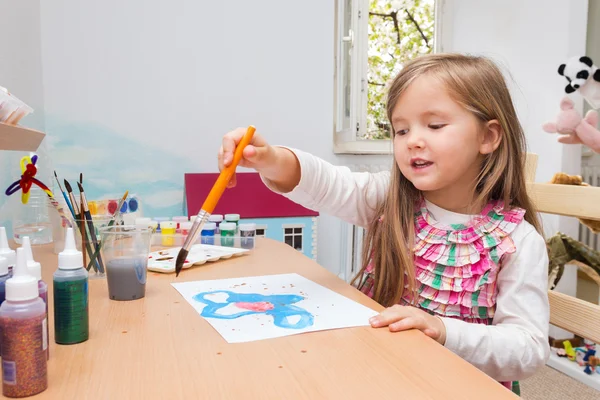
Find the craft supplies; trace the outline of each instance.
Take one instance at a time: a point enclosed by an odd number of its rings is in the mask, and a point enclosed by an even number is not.
[[[153,233],[156,233],[157,231],[158,226],[158,222],[156,221],[150,221],[149,226],[151,228]]]
[[[249,126],[246,133],[241,139],[235,150],[231,164],[222,170],[203,204],[199,213],[178,255],[176,262],[176,275],[179,274],[187,257],[189,250],[201,232],[203,226],[207,221],[210,215],[214,210],[222,194],[226,188],[230,180],[235,172],[236,168],[242,157],[243,150],[251,141],[255,131],[255,127]]]
[[[24,237],[22,247],[25,251],[27,260],[28,273],[38,280],[38,285],[39,297],[44,301],[46,309],[46,318],[48,321],[48,286],[42,279],[41,264],[33,259],[33,255],[30,242],[29,237]],[[46,324],[46,336],[49,337],[49,331],[48,324]],[[47,348],[47,357],[49,360],[49,345]]]
[[[33,112],[33,109],[5,88],[0,86],[0,122],[16,126],[23,117]]]
[[[184,221],[180,222],[180,233],[185,236],[186,236],[190,233],[189,232],[193,225],[193,222],[189,221]]]
[[[183,267],[185,269],[189,268],[195,265],[201,265],[210,262],[214,262],[223,259],[228,259],[234,256],[240,256],[246,254],[249,250],[237,248],[217,246],[201,244],[194,244],[191,248]],[[175,268],[176,258],[181,247],[176,247],[155,251],[149,254],[148,259],[148,270],[156,272],[167,273],[175,272]]]
[[[93,255],[97,257],[98,265],[98,269],[100,273],[104,273],[104,267],[102,259],[99,253],[99,245],[94,226],[91,214],[89,210],[88,205],[83,186],[80,182],[77,182],[79,188],[82,202],[82,210],[80,210],[82,214],[81,217],[85,219],[87,223],[89,230],[90,235],[93,243],[95,252]]]
[[[65,243],[65,249],[58,255],[58,268],[53,277],[55,342],[59,344],[73,344],[86,341],[89,337],[88,281],[88,273],[83,264],[82,253],[76,249],[73,228],[67,228]]]
[[[64,178],[64,183],[75,214],[74,216],[75,224],[74,222],[75,229],[79,230],[81,235],[82,249],[84,245],[90,258],[90,261],[95,271],[99,271],[98,262],[97,260],[92,260],[93,256],[93,251],[91,247],[90,242],[86,239],[87,235],[87,230],[83,213],[83,210],[81,210],[79,204],[76,200],[71,186],[69,182]],[[83,255],[83,262],[86,266],[85,252],[84,250]]]
[[[171,220],[177,223],[177,229],[180,229],[180,226],[181,222],[188,222],[189,220],[187,216],[174,216]]]
[[[54,207],[66,224],[70,225],[70,221],[48,187],[35,177],[38,171],[36,165],[38,158],[37,154],[31,153],[31,155],[22,157],[20,161],[21,176],[5,190],[5,195],[10,196],[21,190],[21,201],[22,205],[14,202],[14,209],[12,213],[13,219],[13,235],[16,242],[21,243],[20,237],[27,235],[34,244],[43,244],[52,242],[52,229],[48,209],[48,201]]]
[[[103,245],[102,252],[106,262],[108,290],[110,300],[135,300],[145,297],[148,258],[152,233],[150,228],[131,225],[125,225],[101,228],[100,233]]]
[[[216,227],[216,229],[215,233],[218,234],[219,232],[219,225],[224,219],[223,215],[218,214],[214,214],[209,216],[208,221],[211,222],[215,223]],[[191,221],[195,220],[195,218],[194,219],[190,219]]]
[[[256,224],[252,223],[243,223],[239,225],[239,233],[241,238],[240,243],[242,248],[250,249],[254,248],[255,240],[256,228]]]
[[[216,232],[216,223],[212,222],[206,222],[201,232],[201,243],[204,244],[214,245],[214,241]]]
[[[223,246],[234,247],[234,237],[236,233],[237,224],[230,222],[221,222],[220,227],[221,245]]]
[[[6,281],[6,299],[0,306],[1,350],[3,383],[2,390],[4,397],[25,397],[34,395],[45,390],[48,384],[47,371],[47,351],[48,344],[46,310],[45,304],[39,296],[38,283],[37,279],[29,274],[27,269],[26,250],[19,247],[16,251],[16,264],[13,277]]]
[[[173,221],[164,221],[160,223],[161,228],[162,240],[162,244],[165,246],[174,246],[174,237],[173,237],[176,233],[176,228],[177,224]]]
[[[8,244],[7,236],[5,227],[0,227],[0,256],[6,258],[8,263],[9,275],[12,275],[12,270],[16,262],[16,255],[15,251],[10,248]]]
[[[236,223],[236,230],[240,219],[240,215],[238,214],[225,214],[224,218],[226,222]]]
[[[8,267],[8,260],[5,258],[0,256],[0,305],[5,299],[5,285],[6,281],[10,278]]]

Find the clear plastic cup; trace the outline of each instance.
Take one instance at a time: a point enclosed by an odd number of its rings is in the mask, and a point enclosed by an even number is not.
[[[131,225],[114,226],[99,228],[102,244],[101,254],[106,270],[109,296],[110,300],[119,300],[123,301],[139,299],[145,297],[145,292],[147,273],[147,265],[152,233],[151,228]]]

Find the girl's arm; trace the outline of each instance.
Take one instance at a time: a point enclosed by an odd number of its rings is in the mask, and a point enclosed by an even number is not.
[[[291,152],[296,158],[300,166],[300,179],[295,187],[281,187],[261,174],[262,179],[270,189],[281,194],[304,207],[329,214],[356,225],[366,227],[373,220],[377,205],[385,198],[389,184],[389,172],[369,173],[355,173],[346,167],[333,165],[308,153],[298,150],[278,147],[277,151]]]
[[[513,232],[513,239],[518,250],[507,257],[498,275],[498,288],[497,307],[492,326],[472,324],[449,318],[442,318],[446,328],[446,337],[445,346],[498,381],[507,381],[520,380],[530,376],[547,361],[550,353],[548,338],[549,321],[548,286],[548,259],[545,241],[530,224],[524,222]]]

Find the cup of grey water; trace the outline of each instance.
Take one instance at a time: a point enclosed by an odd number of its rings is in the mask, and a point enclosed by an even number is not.
[[[149,255],[152,232],[150,228],[132,225],[120,225],[99,228],[102,243],[101,254],[106,269],[109,297],[112,300],[126,301],[139,299],[145,296],[148,257]]]

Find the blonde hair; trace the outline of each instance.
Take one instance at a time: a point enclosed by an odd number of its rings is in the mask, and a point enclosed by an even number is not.
[[[503,200],[505,207],[520,207],[526,211],[525,219],[541,233],[537,215],[526,191],[525,166],[526,142],[523,130],[518,120],[507,85],[499,68],[491,61],[484,57],[455,54],[434,54],[419,57],[406,64],[392,82],[388,92],[387,115],[391,125],[392,112],[401,95],[416,78],[425,75],[436,77],[444,84],[450,96],[483,123],[496,119],[502,128],[502,137],[499,148],[484,157],[475,187],[475,204],[482,206],[491,200]],[[390,306],[399,302],[405,290],[416,300],[416,288],[413,256],[415,207],[423,194],[400,172],[398,165],[394,163],[390,179],[390,186],[385,200],[376,207],[376,217],[368,228],[363,253],[363,267],[354,279],[354,283],[361,279],[368,264],[372,259],[374,269],[374,299],[384,306]]]

